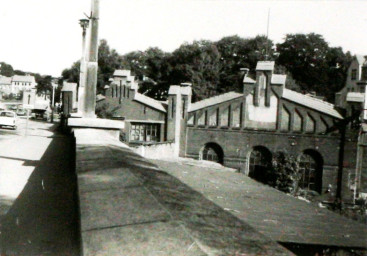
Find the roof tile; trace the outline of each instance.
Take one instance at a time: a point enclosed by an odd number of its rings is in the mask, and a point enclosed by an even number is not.
[[[334,108],[334,105],[325,101],[293,91],[288,89],[284,89],[283,94],[283,98],[299,104],[321,112],[339,119],[343,119],[343,118],[339,112]]]
[[[232,92],[234,91],[226,93],[223,94],[199,101],[195,103],[193,103],[188,111],[190,112],[194,111],[210,106],[218,104],[231,100],[244,96],[243,95],[242,93]]]

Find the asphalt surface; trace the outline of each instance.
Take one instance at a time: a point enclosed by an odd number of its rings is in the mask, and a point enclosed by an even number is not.
[[[74,172],[74,147],[72,139],[56,132],[56,125],[39,121],[29,121],[27,129],[25,120],[21,120],[17,130],[0,129],[0,251],[0,255],[79,255],[79,242],[78,219],[76,191],[76,180]]]

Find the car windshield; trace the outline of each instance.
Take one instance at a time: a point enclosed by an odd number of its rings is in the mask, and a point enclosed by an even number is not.
[[[14,113],[10,112],[1,112],[0,115],[2,117],[14,117]]]

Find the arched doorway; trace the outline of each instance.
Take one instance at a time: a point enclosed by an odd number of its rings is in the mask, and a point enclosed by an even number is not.
[[[268,177],[267,173],[271,167],[272,155],[270,151],[265,147],[261,146],[255,146],[249,156],[249,177],[250,177],[258,181],[263,183],[267,183],[267,179]]]
[[[323,164],[323,160],[321,155],[317,151],[308,149],[304,151],[301,155],[299,159],[299,166],[300,170],[301,178],[299,182],[299,187],[306,190],[311,190],[320,193],[322,192],[322,180]]]
[[[200,159],[210,161],[216,162],[222,164],[223,164],[224,160],[224,154],[223,150],[220,145],[219,145],[216,143],[207,143],[201,151],[200,158]]]

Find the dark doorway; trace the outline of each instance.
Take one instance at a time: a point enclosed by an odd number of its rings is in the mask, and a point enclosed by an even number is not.
[[[218,144],[214,143],[207,143],[204,147],[201,153],[201,159],[215,162],[222,164],[224,163],[224,156],[223,149]]]
[[[268,181],[268,172],[271,167],[272,154],[271,153],[268,149],[262,146],[258,146],[253,148],[253,150],[250,155],[249,162],[249,177],[250,177],[258,181],[263,183],[267,183]]]

